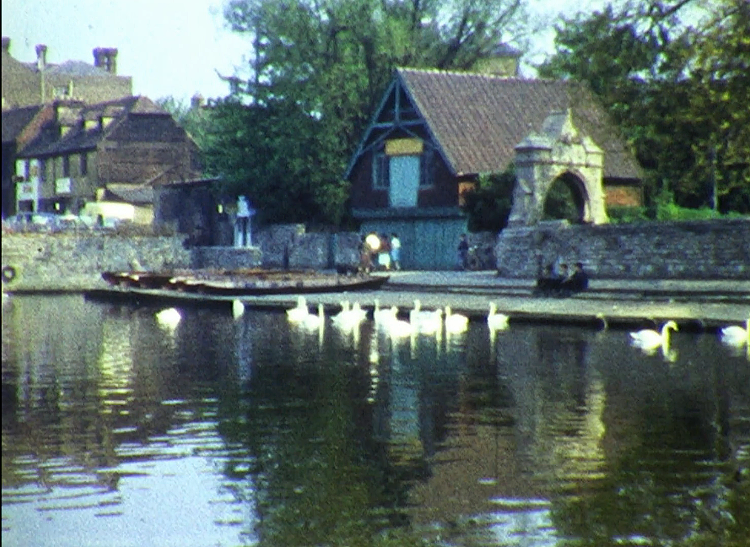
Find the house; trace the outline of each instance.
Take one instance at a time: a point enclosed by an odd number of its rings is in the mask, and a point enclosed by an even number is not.
[[[131,96],[101,103],[87,104],[77,101],[57,101],[29,111],[27,115],[30,119],[21,130],[23,108],[2,111],[3,125],[4,164],[6,143],[6,121],[14,121],[14,130],[8,130],[8,149],[15,148],[13,173],[7,189],[5,175],[3,179],[3,207],[6,208],[5,195],[14,194],[14,209],[18,211],[62,212],[79,212],[90,202],[129,203],[133,210],[131,221],[150,224],[153,214],[153,187],[170,182],[200,178],[201,173],[197,146],[184,129],[179,126],[170,114],[146,97]]]
[[[23,147],[28,139],[28,135],[24,138],[24,131],[38,114],[42,108],[41,106],[29,106],[2,112],[2,218],[8,217],[16,211],[15,202],[15,185],[20,179],[14,180],[15,174],[15,159],[18,149]]]
[[[547,129],[545,122],[554,113],[569,112],[570,121],[603,155],[602,175],[605,201],[610,205],[639,205],[641,201],[640,173],[637,162],[608,120],[606,114],[585,86],[573,82],[511,78],[487,74],[399,68],[348,166],[345,177],[352,184],[351,203],[353,216],[360,221],[363,232],[398,232],[403,245],[402,260],[405,268],[453,268],[456,263],[455,249],[460,235],[467,230],[466,216],[461,211],[463,193],[475,187],[480,174],[505,171],[516,158],[518,144],[538,141],[536,137]]]
[[[94,63],[89,64],[82,61],[70,60],[57,64],[47,62],[47,46],[43,44],[36,45],[36,61],[29,63],[18,61],[10,54],[10,37],[2,37],[2,109],[8,109],[47,103],[56,100],[75,100],[87,103],[98,103],[132,95],[132,77],[117,75],[117,49],[98,47],[93,50]]]

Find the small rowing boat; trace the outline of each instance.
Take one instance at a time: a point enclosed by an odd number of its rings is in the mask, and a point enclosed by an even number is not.
[[[102,278],[112,287],[123,289],[151,289],[199,294],[210,296],[250,296],[325,293],[364,290],[377,290],[388,281],[389,276],[373,276],[366,274],[348,275],[330,274],[312,271],[297,271],[251,269],[232,271],[216,271],[204,270],[169,272],[145,272],[141,271],[121,272],[102,272]]]

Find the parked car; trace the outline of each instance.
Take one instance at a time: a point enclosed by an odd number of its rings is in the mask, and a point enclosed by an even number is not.
[[[69,230],[88,229],[91,227],[91,223],[86,222],[85,218],[74,215],[59,215],[51,213],[31,212],[20,212],[3,221],[3,227],[11,231],[21,232],[25,231],[30,232],[57,232]]]

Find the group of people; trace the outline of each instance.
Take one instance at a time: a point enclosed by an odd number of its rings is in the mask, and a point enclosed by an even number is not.
[[[558,272],[555,272],[552,265],[545,266],[542,274],[537,280],[535,290],[535,294],[543,296],[568,296],[588,289],[588,274],[584,271],[582,262],[576,262],[571,272],[566,264],[560,264]]]
[[[360,269],[365,272],[369,272],[375,270],[401,270],[401,265],[400,255],[401,245],[397,233],[393,232],[389,237],[386,233],[379,234],[372,232],[363,238],[361,244],[361,252]]]

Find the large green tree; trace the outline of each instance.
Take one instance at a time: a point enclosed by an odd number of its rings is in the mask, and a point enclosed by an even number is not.
[[[750,4],[745,0],[650,0],[646,2],[629,2],[616,9],[610,5],[602,11],[562,21],[557,28],[556,53],[539,68],[542,76],[571,78],[588,82],[623,130],[647,173],[646,188],[652,203],[659,196],[673,196],[679,205],[694,207],[713,205],[723,210],[750,212],[750,110],[747,106],[750,102]]]
[[[207,167],[225,180],[228,193],[246,193],[269,221],[311,221],[341,223],[348,189],[340,178],[396,66],[466,69],[491,55],[500,42],[522,44],[526,23],[523,0],[229,0],[224,14],[233,31],[247,35],[251,46],[248,71],[242,76],[232,75],[233,95],[213,107],[210,133],[205,150]]]

